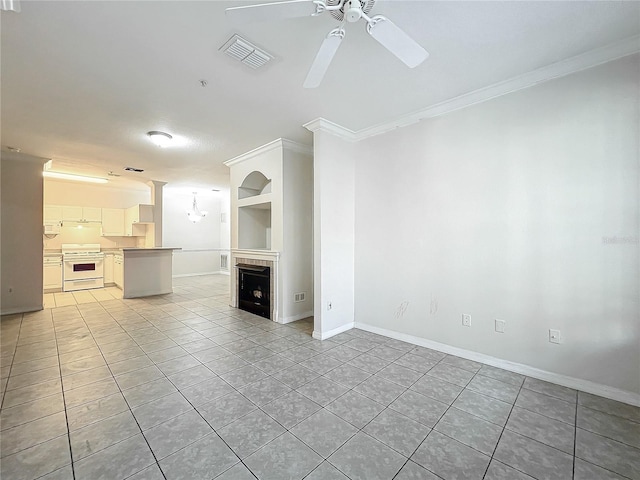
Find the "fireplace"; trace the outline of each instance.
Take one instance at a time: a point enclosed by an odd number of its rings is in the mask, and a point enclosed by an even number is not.
[[[238,308],[261,316],[268,319],[271,319],[271,282],[270,267],[266,266],[246,264],[237,264],[238,276]]]

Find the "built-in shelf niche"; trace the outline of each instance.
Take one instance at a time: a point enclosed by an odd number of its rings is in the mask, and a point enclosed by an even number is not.
[[[238,199],[245,199],[251,197],[259,196],[271,193],[271,180],[266,178],[260,171],[253,171],[245,178],[240,187],[238,187]]]
[[[242,184],[238,189],[238,247],[242,249],[258,249],[271,250],[271,181],[258,171],[253,171],[244,180]]]

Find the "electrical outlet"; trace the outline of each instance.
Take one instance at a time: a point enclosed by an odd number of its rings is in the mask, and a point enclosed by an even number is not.
[[[468,327],[472,326],[471,325],[471,315],[469,314],[463,314],[462,317],[462,325]]]
[[[558,330],[549,329],[549,342],[558,344],[561,343],[561,332]]]
[[[327,302],[327,310],[331,310],[332,308],[332,302],[328,301],[330,302]]]
[[[506,321],[498,319],[495,319],[495,331],[499,333],[504,333],[505,331]]]

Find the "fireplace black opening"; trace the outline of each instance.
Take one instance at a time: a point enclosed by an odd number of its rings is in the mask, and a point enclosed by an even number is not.
[[[238,307],[243,310],[259,315],[270,320],[271,293],[270,290],[270,267],[244,264],[238,264]]]

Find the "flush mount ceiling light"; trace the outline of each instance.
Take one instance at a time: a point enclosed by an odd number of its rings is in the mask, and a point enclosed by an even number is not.
[[[149,131],[147,134],[151,141],[156,145],[162,148],[168,146],[171,142],[173,138],[170,134],[164,132],[158,131]]]
[[[198,209],[196,197],[197,192],[193,192],[194,197],[193,199],[192,208],[189,210],[187,210],[187,214],[190,221],[197,223],[201,221],[208,213],[207,211],[202,211]]]
[[[43,176],[47,178],[53,178],[65,180],[79,181],[83,182],[96,183],[108,183],[108,180],[103,178],[86,176],[72,174],[47,170],[43,172]]]
[[[21,11],[20,0],[0,0],[0,10],[5,11],[12,11],[18,13]]]

